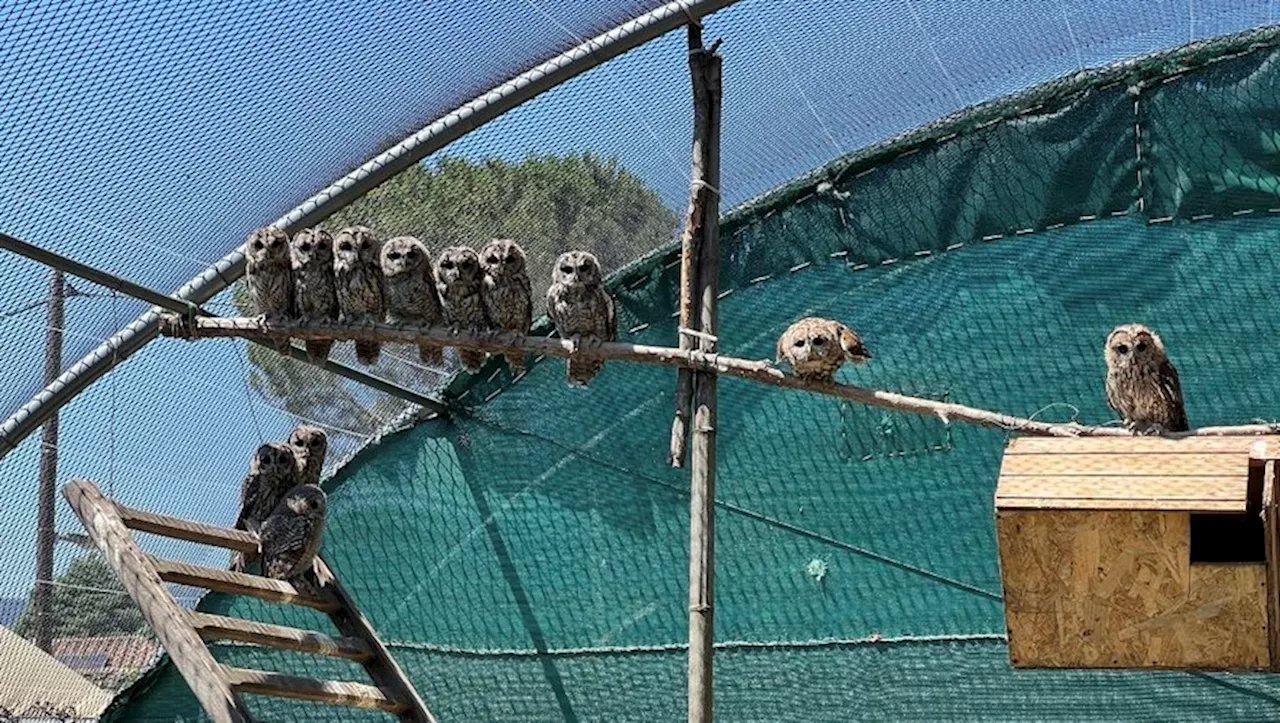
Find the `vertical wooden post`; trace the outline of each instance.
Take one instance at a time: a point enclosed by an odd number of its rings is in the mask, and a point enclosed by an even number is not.
[[[714,591],[714,560],[717,404],[717,375],[713,372],[697,372],[691,375],[694,390],[691,476],[688,701],[688,723],[710,723],[713,719]],[[692,207],[699,207],[696,276],[698,344],[703,352],[715,352],[719,264],[719,146],[722,88],[721,83],[721,60],[714,47],[704,49],[698,29],[690,27],[690,67],[693,78],[697,130],[703,133],[699,144],[695,135],[694,180],[695,197],[702,199]]]
[[[1264,531],[1266,566],[1266,598],[1269,662],[1269,670],[1280,673],[1280,480],[1278,476],[1277,461],[1273,459],[1265,443],[1257,443],[1251,453],[1250,466],[1251,474],[1257,466],[1262,466],[1262,511]]]
[[[120,518],[114,503],[104,497],[92,482],[76,480],[63,487],[63,494],[83,525],[89,536],[114,570],[126,590],[138,605],[143,615],[198,700],[214,723],[251,723],[251,719],[231,690],[228,678],[196,632],[187,621],[186,614],[172,597]]]
[[[41,436],[37,514],[36,577],[33,603],[35,622],[35,645],[51,654],[56,621],[53,612],[53,589],[55,530],[55,502],[58,454],[59,418],[56,411],[43,426]],[[44,383],[46,387],[61,374],[64,318],[65,278],[61,271],[53,270],[49,289],[44,374]]]

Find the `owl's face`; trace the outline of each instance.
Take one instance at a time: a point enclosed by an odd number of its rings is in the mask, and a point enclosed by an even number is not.
[[[523,250],[514,240],[506,239],[494,239],[479,254],[480,262],[486,274],[493,277],[502,277],[508,275],[517,275],[525,273],[526,265],[526,258]]]
[[[296,468],[296,459],[292,448],[288,445],[276,443],[262,444],[256,451],[252,464],[252,472],[273,476],[281,476],[293,472]]]
[[[439,281],[447,286],[457,286],[469,287],[479,283],[481,272],[478,256],[474,250],[468,247],[449,247],[442,250],[436,265],[436,275]]]
[[[300,458],[305,459],[318,458],[322,459],[327,451],[327,436],[323,429],[313,426],[303,425],[295,429],[291,434],[289,440],[290,445]]]
[[[845,351],[841,344],[842,325],[828,320],[815,318],[806,318],[795,323],[785,331],[778,343],[778,358],[788,361],[794,366],[823,361],[838,361],[844,359]]]
[[[248,260],[255,264],[266,264],[288,261],[289,257],[289,237],[283,230],[272,227],[265,227],[254,231],[248,236],[245,246],[245,253]]]
[[[571,251],[563,254],[557,259],[553,272],[553,282],[571,287],[593,287],[603,284],[602,272],[598,261],[594,255],[585,251]]]
[[[375,266],[379,264],[379,247],[375,236],[371,229],[363,226],[354,226],[342,230],[333,239],[333,251],[335,262],[341,262],[348,267],[352,267],[358,264],[365,265],[371,264]]]
[[[1156,333],[1141,324],[1128,324],[1117,327],[1108,337],[1106,342],[1105,355],[1108,367],[1114,369],[1143,368],[1159,366],[1165,359],[1165,352],[1162,341]]]
[[[424,264],[429,264],[430,260],[425,247],[416,239],[412,237],[396,237],[383,244],[381,251],[381,267],[385,276],[395,276],[423,268]]]
[[[286,494],[285,503],[291,511],[298,515],[310,517],[321,516],[325,514],[327,503],[326,495],[320,487],[312,484],[303,484],[295,487]]]
[[[299,266],[311,266],[316,265],[323,266],[331,263],[333,255],[333,246],[331,236],[321,228],[302,230],[296,234],[290,243],[290,249],[294,263]]]

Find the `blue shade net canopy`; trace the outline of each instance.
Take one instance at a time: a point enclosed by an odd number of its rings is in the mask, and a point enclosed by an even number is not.
[[[1137,320],[1159,329],[1181,371],[1193,426],[1279,418],[1273,279],[1277,269],[1277,46],[1269,4],[1112,2],[784,3],[745,0],[704,19],[704,36],[725,40],[720,351],[740,358],[770,358],[778,333],[802,315],[838,317],[860,331],[876,358],[841,375],[844,381],[1044,419],[1106,422],[1101,341],[1115,324]],[[398,400],[238,342],[152,343],[65,408],[59,479],[90,475],[131,505],[227,525],[249,452],[303,420],[325,424],[334,440],[324,554],[441,720],[673,720],[684,711],[688,477],[665,464],[675,376],[671,371],[611,362],[587,391],[565,387],[563,361],[540,359],[518,380],[496,359],[476,376],[421,365],[414,350],[393,348],[371,373],[447,402],[452,415],[427,419]],[[0,230],[168,292],[347,171],[486,89],[659,3],[532,2],[242,6],[230,11],[154,5],[0,7],[0,95],[17,100],[0,120]],[[720,385],[716,702],[724,721],[1262,719],[1278,715],[1280,687],[1267,675],[1012,670],[1008,662],[991,504],[1005,435],[727,379]],[[674,32],[589,71],[452,143],[339,212],[327,225],[370,221],[384,237],[412,232],[432,247],[511,235],[529,250],[537,296],[556,252],[589,245],[608,266],[623,341],[674,345],[678,268],[673,240],[688,193],[690,102],[683,33]],[[33,263],[0,259],[0,344],[8,373],[1,395],[15,409],[42,387],[45,271]],[[0,463],[7,549],[0,557],[5,596],[24,597],[31,584],[37,440],[30,438]],[[173,667],[162,661],[119,695],[106,717],[121,721],[200,720],[202,713]],[[71,279],[65,357],[67,365],[142,311],[142,305]],[[234,666],[359,681],[356,665],[215,643],[215,657]],[[187,595],[203,611],[334,632],[310,612],[237,598]],[[364,720],[384,715],[251,697],[260,720]],[[216,552],[144,540],[149,552],[223,566]],[[235,316],[242,300],[233,287],[208,307]],[[87,552],[60,544],[58,572]],[[74,529],[74,518],[60,507],[58,529]]]

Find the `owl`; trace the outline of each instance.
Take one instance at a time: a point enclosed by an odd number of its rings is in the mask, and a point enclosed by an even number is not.
[[[251,461],[249,472],[242,484],[241,506],[234,528],[257,533],[262,524],[279,502],[284,493],[298,483],[298,469],[293,449],[289,445],[274,443],[260,445]],[[232,570],[242,571],[251,557],[239,553],[233,559]]]
[[[482,298],[486,315],[493,327],[525,335],[529,332],[532,321],[531,283],[526,270],[526,258],[523,250],[514,240],[497,239],[490,242],[479,254],[483,275]],[[513,375],[521,373],[525,368],[522,356],[508,356],[508,362]]]
[[[1137,324],[1127,324],[1116,327],[1107,338],[1104,352],[1107,366],[1106,390],[1109,404],[1122,418],[1128,427],[1142,433],[1177,432],[1189,431],[1189,426],[1177,371],[1168,358],[1162,341],[1158,335],[1147,327]]]
[[[383,280],[383,294],[387,323],[429,326],[442,324],[443,315],[428,251],[422,243],[413,237],[404,236],[390,239],[382,246],[380,263]],[[419,356],[423,362],[438,366],[443,364],[442,348],[428,344],[419,344]]]
[[[289,237],[284,231],[273,227],[266,227],[252,231],[245,244],[246,267],[246,281],[251,298],[258,313],[268,320],[283,320],[291,317],[293,288],[291,264],[289,254]]]
[[[327,452],[327,436],[323,429],[308,425],[302,425],[293,430],[289,439],[289,444],[296,458],[299,484],[319,484],[321,473]]]
[[[807,317],[796,322],[786,329],[777,341],[777,362],[788,362],[797,377],[815,381],[832,382],[836,371],[847,361],[860,365],[870,359],[871,355],[856,332],[838,321],[812,317]]]
[[[262,524],[260,534],[264,575],[274,579],[290,579],[312,570],[321,545],[327,506],[326,494],[318,485],[300,484],[288,490],[271,514]]]
[[[305,323],[335,320],[339,314],[335,289],[332,237],[320,227],[297,232],[290,243],[293,283],[293,310],[298,320]],[[319,360],[327,359],[334,342],[328,339],[306,340],[306,351],[311,358]]]
[[[455,327],[476,331],[488,329],[490,325],[485,313],[481,293],[483,282],[478,256],[474,250],[468,247],[447,247],[441,251],[435,267],[435,278],[446,322]],[[471,373],[477,373],[484,363],[486,356],[485,352],[459,349],[459,356],[464,367]]]
[[[563,254],[556,261],[546,299],[548,312],[561,338],[594,343],[617,340],[617,325],[614,303],[605,287],[599,262],[593,254],[585,251],[571,251]],[[571,357],[567,364],[567,376],[571,385],[586,386],[603,368],[603,359],[575,359]]]
[[[335,287],[340,320],[350,323],[374,323],[383,321],[382,276],[379,259],[379,245],[371,229],[363,226],[354,226],[343,229],[333,238]],[[356,358],[362,363],[368,365],[375,363],[380,355],[380,343],[375,341],[355,341]]]

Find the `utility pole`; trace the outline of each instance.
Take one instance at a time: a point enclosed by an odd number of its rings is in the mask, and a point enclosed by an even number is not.
[[[55,412],[42,427],[39,475],[35,595],[33,602],[35,621],[35,643],[42,650],[51,653],[55,623],[53,612],[53,580],[55,533],[55,500],[57,473],[59,418]],[[64,316],[65,280],[62,272],[54,270],[51,275],[47,321],[44,379],[46,387],[61,374]]]

